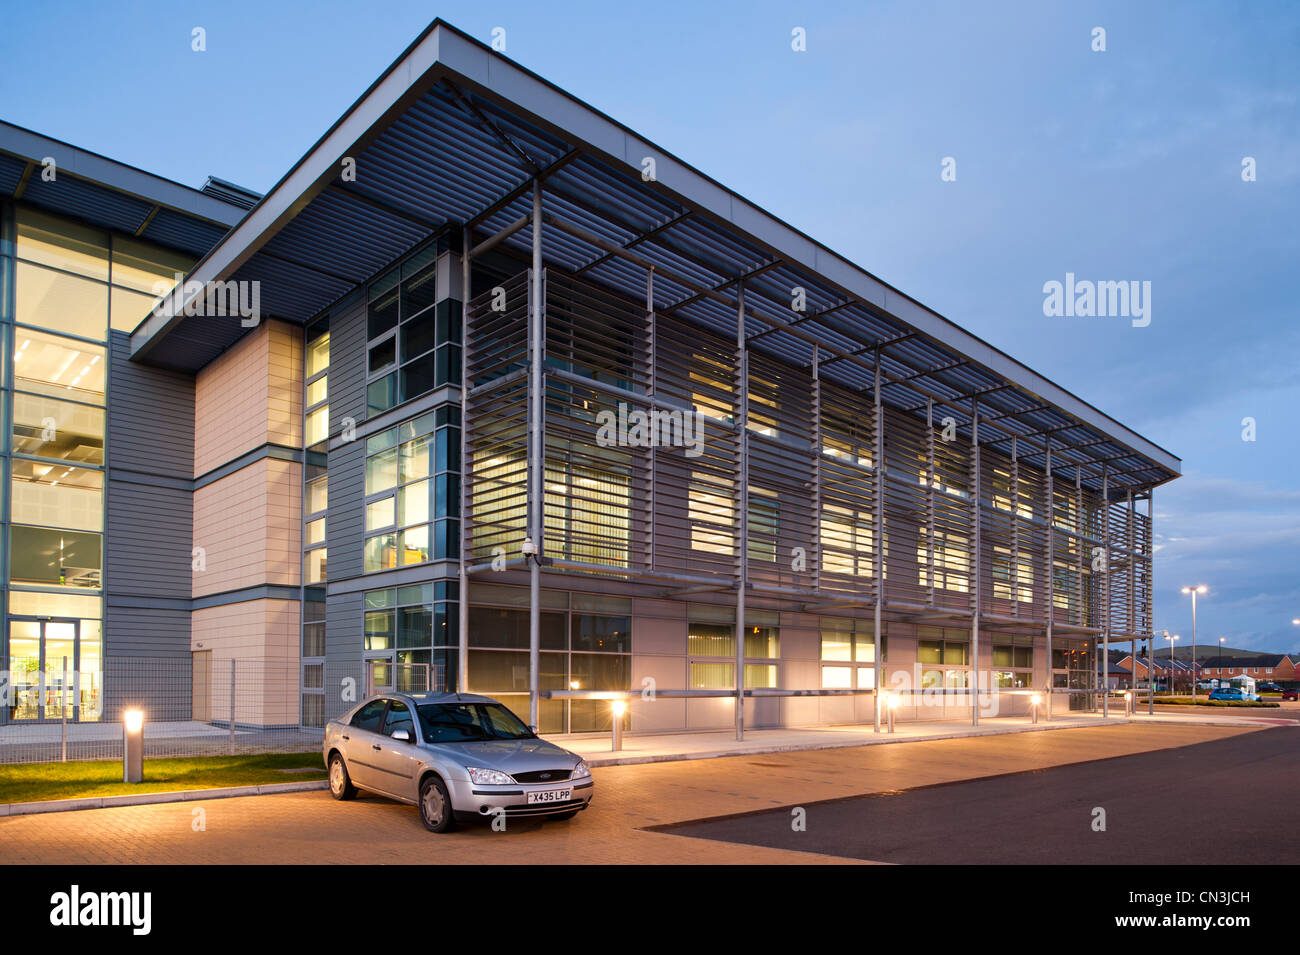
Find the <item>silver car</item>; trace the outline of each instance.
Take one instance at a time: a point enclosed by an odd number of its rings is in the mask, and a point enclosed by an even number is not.
[[[460,822],[497,816],[569,819],[589,805],[595,788],[589,768],[578,755],[539,738],[506,707],[491,698],[470,694],[436,693],[407,694],[393,693],[371,697],[325,727],[323,751],[332,796],[339,800],[352,799],[359,788],[417,806],[426,829],[444,833]]]

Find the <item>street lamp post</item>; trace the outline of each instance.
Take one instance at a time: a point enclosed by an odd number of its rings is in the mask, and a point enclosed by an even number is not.
[[[1222,668],[1222,649],[1226,639],[1225,637],[1218,638],[1219,650],[1218,659],[1216,668],[1217,672],[1216,688],[1221,688]]]
[[[1169,683],[1168,687],[1171,698],[1174,694],[1174,649],[1173,645],[1175,640],[1179,639],[1179,635],[1169,635],[1166,631],[1166,636],[1170,643]]]
[[[1193,626],[1191,659],[1192,663],[1192,701],[1194,706],[1196,699],[1196,619],[1197,595],[1206,593],[1208,589],[1204,584],[1192,586],[1184,586],[1181,592],[1185,594],[1192,594],[1192,618]]]

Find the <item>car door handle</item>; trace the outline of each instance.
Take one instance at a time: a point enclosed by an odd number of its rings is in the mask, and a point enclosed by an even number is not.
[[[346,741],[350,740],[350,736],[343,734],[341,738]]]
[[[378,744],[372,744],[372,748],[376,751],[381,751],[382,747]]]

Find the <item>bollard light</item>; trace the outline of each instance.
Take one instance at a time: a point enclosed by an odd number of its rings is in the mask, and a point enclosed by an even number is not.
[[[888,713],[888,730],[892,735],[895,731],[895,718],[897,709],[902,703],[902,695],[896,692],[888,694],[886,698]]]
[[[1039,707],[1042,702],[1042,696],[1038,693],[1033,693],[1030,698],[1031,706],[1031,715],[1032,723],[1036,724],[1038,721],[1038,715]]]
[[[1132,700],[1132,693],[1129,691],[1125,691],[1123,695],[1125,706],[1126,717],[1130,717],[1133,715]]]
[[[622,747],[622,722],[627,708],[624,700],[618,699],[613,701],[611,705],[612,721],[612,751],[620,751]]]
[[[127,783],[137,783],[142,781],[143,753],[143,731],[144,715],[142,710],[134,709],[123,712],[123,781]]]

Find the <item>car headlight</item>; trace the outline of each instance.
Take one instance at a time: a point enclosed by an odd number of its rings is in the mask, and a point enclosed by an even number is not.
[[[576,778],[591,776],[590,770],[585,760],[580,760],[573,769],[570,778]]]
[[[486,785],[507,785],[512,784],[516,781],[509,775],[499,770],[482,768],[467,767],[472,783]]]

